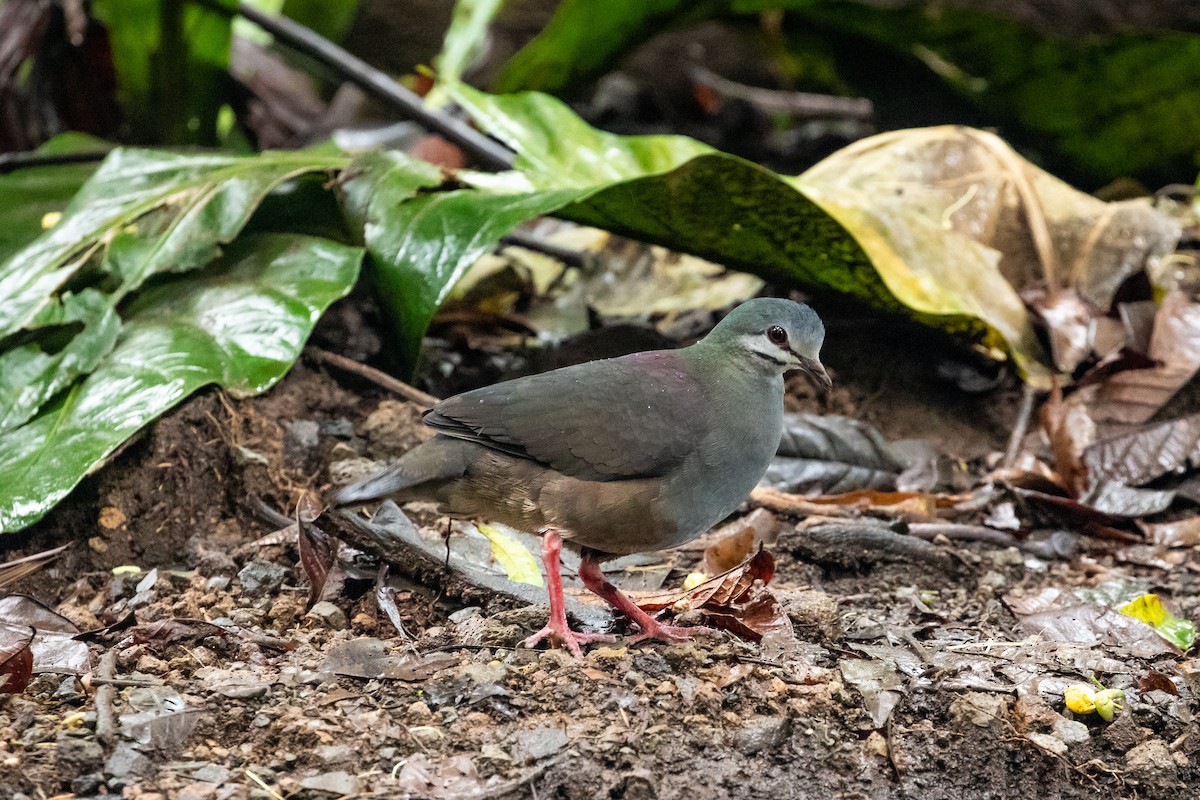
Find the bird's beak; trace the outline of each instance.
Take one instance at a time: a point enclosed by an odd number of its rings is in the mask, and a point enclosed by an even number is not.
[[[824,394],[828,394],[832,388],[832,381],[824,367],[818,360],[809,358],[804,356],[796,355],[799,362],[799,369],[808,375],[816,385],[818,385]]]

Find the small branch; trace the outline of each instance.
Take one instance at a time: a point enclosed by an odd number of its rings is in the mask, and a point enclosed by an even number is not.
[[[1026,435],[1032,415],[1037,394],[1037,390],[1026,383],[1023,387],[1022,402],[1012,431],[1010,436],[1002,463],[1003,468],[1012,468],[1020,454],[1022,444]]]
[[[424,392],[382,371],[337,354],[315,347],[309,346],[304,352],[320,362],[341,370],[357,375],[393,393],[427,408],[431,408],[439,402],[439,398]]]
[[[546,255],[569,266],[579,268],[585,266],[586,257],[583,252],[559,246],[551,243],[542,238],[517,228],[509,234],[501,238],[501,244],[508,246],[514,246]]]
[[[273,35],[281,43],[329,68],[373,96],[429,130],[437,133],[469,153],[490,170],[507,170],[513,168],[514,154],[504,146],[460,120],[426,106],[421,97],[401,85],[391,77],[304,26],[288,18],[264,13],[245,4],[229,7],[218,0],[191,0],[197,4],[220,14],[242,17]]]
[[[751,505],[777,512],[807,517],[831,518],[838,517],[849,517],[854,514],[851,510],[837,505],[813,503],[801,495],[782,492],[772,488],[760,486],[752,490],[749,498]]]
[[[116,668],[117,652],[116,648],[111,648],[103,654],[96,671],[96,677],[101,683],[95,691],[94,700],[96,712],[96,736],[104,746],[111,748],[116,741],[118,733],[114,704],[116,689],[113,683]]]
[[[697,66],[689,71],[689,76],[693,81],[711,89],[724,96],[742,100],[768,113],[784,113],[805,118],[829,117],[862,120],[869,120],[874,112],[873,104],[869,99],[771,89],[744,85],[726,78],[702,66]]]

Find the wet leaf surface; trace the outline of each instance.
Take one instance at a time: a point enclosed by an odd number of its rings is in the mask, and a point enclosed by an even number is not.
[[[357,275],[361,251],[325,240],[281,235],[242,238],[219,264],[197,276],[177,279],[144,293],[132,304],[120,340],[98,370],[22,427],[0,434],[0,531],[17,530],[37,520],[133,433],[199,387],[217,382],[241,397],[267,390],[290,368],[323,308],[349,291]]]

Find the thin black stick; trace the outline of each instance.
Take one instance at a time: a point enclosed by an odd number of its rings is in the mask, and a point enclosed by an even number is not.
[[[245,4],[227,6],[217,0],[191,0],[197,4],[218,13],[245,18],[273,35],[278,41],[326,66],[378,99],[429,130],[437,133],[466,151],[488,168],[498,170],[512,169],[514,154],[501,144],[471,127],[465,122],[440,111],[427,107],[418,95],[402,86],[391,77],[304,26],[290,19],[263,13]]]
[[[6,153],[0,154],[0,174],[5,174],[26,168],[63,165],[101,161],[108,155],[108,149],[82,152],[45,154],[34,151],[27,151]]]

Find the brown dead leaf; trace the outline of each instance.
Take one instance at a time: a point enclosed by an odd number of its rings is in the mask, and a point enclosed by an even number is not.
[[[1168,547],[1195,547],[1200,546],[1200,515],[1172,522],[1156,523],[1145,523],[1139,522],[1138,525],[1152,543]]]
[[[726,629],[750,641],[759,641],[767,634],[792,633],[791,623],[778,601],[767,588],[775,570],[775,562],[769,551],[759,550],[752,558],[740,565],[703,583],[691,590],[642,594],[634,598],[640,607],[651,613],[670,607],[699,611],[707,624]]]
[[[1167,294],[1155,315],[1148,355],[1155,364],[1149,368],[1127,370],[1114,375],[1101,385],[1090,405],[1092,414],[1097,422],[1133,425],[1145,423],[1184,386],[1200,367],[1200,303],[1193,301],[1187,293],[1179,289],[1174,289]]]
[[[1193,465],[1200,464],[1200,413],[1167,422],[1150,425],[1119,435],[1100,440],[1085,449],[1082,462],[1093,487],[1109,481],[1130,486],[1140,486],[1168,473]]]
[[[1150,671],[1139,681],[1138,688],[1140,692],[1145,692],[1157,690],[1166,692],[1171,695],[1178,696],[1179,692],[1173,681],[1161,672],[1154,671]]]
[[[769,511],[760,508],[715,532],[710,543],[704,550],[704,572],[710,576],[719,574],[732,569],[749,558],[759,544],[772,544],[778,528],[778,521]]]
[[[335,567],[339,541],[311,523],[300,521],[297,543],[300,561],[310,585],[307,608],[311,608],[322,597],[328,577]]]
[[[35,635],[34,629],[28,625],[23,628],[18,626],[2,625],[0,629],[0,693],[13,694],[22,692],[28,685],[32,677],[33,657],[31,646]]]
[[[1084,406],[1063,399],[1061,388],[1056,384],[1040,411],[1040,418],[1055,458],[1055,466],[1061,481],[1073,495],[1078,496],[1086,490],[1089,475],[1083,463],[1083,454],[1087,447],[1095,441],[1096,427]]]

